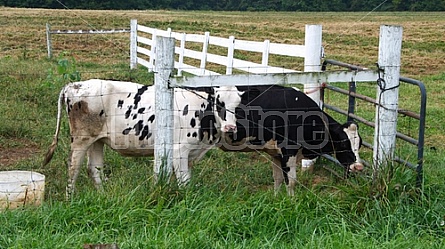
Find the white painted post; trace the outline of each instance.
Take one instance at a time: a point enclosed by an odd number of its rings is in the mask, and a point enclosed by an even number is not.
[[[133,69],[137,68],[137,21],[136,19],[132,19],[130,23],[130,69]]]
[[[186,37],[186,33],[182,33],[180,43],[179,53],[178,66],[177,74],[178,76],[182,76],[182,73],[184,65],[184,57],[185,47]]]
[[[152,72],[153,70],[154,65],[156,57],[157,42],[157,38],[156,29],[154,29],[152,35],[152,42],[150,50],[149,63],[148,72]]]
[[[322,47],[322,25],[305,25],[305,49],[304,68],[304,72],[321,72]],[[310,97],[317,103],[321,106],[322,104],[320,100],[320,92],[319,87],[322,82],[311,84],[305,84],[304,88],[304,92]]]
[[[393,158],[395,147],[396,138],[397,118],[399,82],[401,61],[401,52],[403,28],[399,26],[392,26],[382,25],[380,28],[378,65],[381,70],[381,82],[377,88],[377,102],[381,105],[376,108],[375,122],[376,124],[374,135],[374,149],[373,153],[374,165],[374,178],[378,174],[378,170],[382,167],[384,167],[387,162]]]
[[[264,66],[265,70],[266,74],[267,73],[267,69],[269,56],[270,42],[269,40],[265,40],[264,43],[264,47],[262,55],[262,66]]]
[[[211,32],[205,32],[205,39],[204,39],[202,52],[200,66],[201,71],[200,75],[202,76],[205,75],[205,71],[207,60],[207,52],[209,43],[210,33]]]
[[[156,44],[157,48],[155,66],[155,106],[156,120],[155,143],[154,153],[155,157],[154,172],[157,179],[168,180],[171,175],[173,164],[173,143],[174,121],[173,116],[174,88],[169,88],[169,79],[174,67],[174,53],[175,39],[171,37],[162,37],[160,36],[156,38]]]
[[[226,71],[226,75],[231,75],[233,71],[234,48],[235,42],[235,37],[230,35],[229,40],[227,55],[227,62]]]
[[[50,30],[51,28],[49,23],[46,23],[46,28],[47,44],[47,54],[49,59],[53,58],[52,57],[52,47],[51,38],[51,34]]]
[[[322,41],[322,25],[305,25],[305,43],[304,72],[321,72],[321,67],[323,54]],[[316,82],[318,83],[306,84],[304,86],[304,92],[312,99],[322,108],[323,104],[320,98],[320,86],[322,82]],[[302,170],[312,170],[315,160],[303,159],[301,161]]]

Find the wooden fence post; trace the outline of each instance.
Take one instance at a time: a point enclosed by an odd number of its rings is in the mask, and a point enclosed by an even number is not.
[[[322,47],[322,25],[305,25],[305,47],[304,68],[304,72],[321,72]],[[304,92],[310,97],[318,104],[321,105],[320,96],[320,92],[319,87],[322,82],[317,82],[319,83],[307,84],[304,85]]]
[[[51,34],[51,27],[49,23],[46,23],[46,28],[47,44],[47,53],[48,59],[51,59],[52,57],[52,51]]]
[[[169,87],[169,80],[174,67],[174,52],[175,42],[174,38],[158,36],[156,39],[156,46],[155,77],[155,105],[156,121],[155,144],[154,152],[155,156],[154,172],[157,179],[163,181],[168,180],[171,174],[173,165],[173,145],[174,123],[173,115],[174,89]]]
[[[397,115],[398,104],[399,84],[401,60],[401,52],[403,28],[399,26],[392,26],[382,25],[380,28],[378,66],[379,65],[380,76],[378,80],[377,95],[376,99],[379,104],[376,108],[375,121],[376,125],[374,135],[374,149],[373,153],[374,167],[374,180],[380,168],[385,166],[393,158],[396,141]]]
[[[230,36],[229,39],[229,43],[227,49],[227,58],[226,71],[226,75],[231,75],[233,71],[234,52],[235,38],[234,36]]]
[[[137,68],[137,20],[135,19],[131,19],[130,26],[130,69],[134,69]]]
[[[209,43],[210,36],[210,32],[205,32],[203,45],[201,57],[200,66],[200,75],[203,76],[205,75],[205,71],[207,62],[207,54]]]
[[[265,40],[264,43],[264,47],[262,55],[262,64],[266,70],[268,65],[269,59],[269,53],[270,41],[269,40]]]
[[[186,33],[182,33],[180,43],[179,54],[178,65],[177,74],[178,76],[182,76],[182,72],[183,68],[185,45],[186,37]]]
[[[148,72],[152,72],[153,70],[154,65],[156,57],[157,41],[157,30],[155,29],[152,34],[152,43],[150,48],[149,63]]]

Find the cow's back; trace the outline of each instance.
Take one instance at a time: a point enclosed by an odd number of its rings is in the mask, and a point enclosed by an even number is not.
[[[86,137],[96,137],[96,141],[100,140],[122,155],[131,156],[144,156],[153,155],[154,151],[155,123],[155,91],[154,86],[148,86],[130,82],[125,82],[94,79],[86,81],[68,84],[65,89],[65,100],[70,120],[71,135]],[[187,145],[192,151],[201,149],[216,142],[220,138],[215,120],[209,94],[204,92],[190,91],[182,89],[174,89],[174,139],[179,146]],[[198,156],[192,155],[192,159]]]
[[[274,140],[279,147],[288,146],[299,147],[304,137],[301,131],[313,128],[312,121],[313,118],[323,119],[324,115],[317,104],[304,93],[294,88],[285,87],[273,85],[274,86],[249,86],[239,88],[244,91],[241,106],[237,109],[238,123],[238,131],[231,143],[238,143],[247,138],[253,146],[258,145],[262,146]]]
[[[65,91],[65,101],[70,122],[71,135],[76,136],[95,137],[120,153],[128,156],[149,155],[153,154],[153,147],[154,95],[154,88],[130,82],[123,82],[93,79],[86,81],[72,83],[66,86]]]

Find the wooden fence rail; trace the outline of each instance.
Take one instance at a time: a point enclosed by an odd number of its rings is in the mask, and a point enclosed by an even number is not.
[[[130,64],[130,68],[134,68],[139,64],[146,66],[150,72],[154,69],[154,62],[156,58],[156,37],[164,37],[173,38],[180,45],[175,45],[174,51],[178,59],[174,61],[174,67],[177,71],[177,76],[182,76],[184,71],[192,75],[203,76],[209,76],[220,75],[220,73],[210,70],[208,65],[211,63],[225,67],[225,75],[232,75],[234,69],[247,73],[254,74],[289,73],[294,73],[298,71],[274,66],[269,65],[269,55],[277,55],[295,57],[304,59],[304,72],[321,72],[321,61],[323,56],[322,39],[322,27],[319,25],[306,25],[305,34],[305,45],[286,44],[274,43],[268,40],[262,41],[255,41],[241,40],[237,39],[233,36],[226,38],[211,36],[209,31],[202,34],[190,34],[174,32],[170,29],[164,30],[160,30],[137,24],[137,20],[131,20]],[[235,51],[245,51],[261,54],[261,63],[254,62],[240,59],[234,57]],[[305,90],[318,104],[320,99],[319,91],[311,91],[319,88],[319,82],[314,83],[305,85]],[[209,45],[216,46],[227,51],[226,55],[214,54],[208,51]],[[185,58],[190,58],[199,61],[199,67],[185,63]],[[202,44],[197,48],[186,45],[195,43]]]

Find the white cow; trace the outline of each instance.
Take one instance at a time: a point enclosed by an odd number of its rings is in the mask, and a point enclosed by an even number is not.
[[[69,178],[67,188],[68,199],[74,191],[80,168],[86,154],[88,158],[88,173],[96,188],[100,189],[102,182],[102,169],[104,161],[104,148],[105,144],[122,155],[127,156],[150,156],[154,154],[155,125],[156,119],[155,112],[155,95],[154,86],[149,86],[128,82],[93,79],[85,81],[67,84],[60,92],[58,103],[57,125],[53,142],[49,149],[45,158],[44,166],[50,161],[56,148],[60,129],[61,111],[64,102],[69,119],[71,142],[71,148],[68,166]],[[189,164],[201,158],[219,140],[221,132],[233,131],[237,129],[234,109],[240,102],[242,93],[237,91],[235,87],[222,87],[218,88],[209,88],[214,92],[198,92],[181,89],[174,89],[174,136],[173,169],[180,185],[188,182],[190,178]]]

